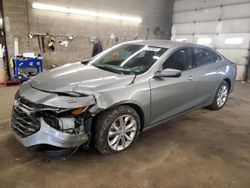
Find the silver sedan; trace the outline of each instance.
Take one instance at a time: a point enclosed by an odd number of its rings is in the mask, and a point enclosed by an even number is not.
[[[196,109],[207,107],[214,110],[220,110],[225,104],[229,94],[233,90],[236,73],[236,66],[216,51],[207,47],[194,44],[165,41],[136,41],[123,43],[106,50],[93,58],[75,63],[67,64],[37,76],[22,85],[16,94],[12,114],[10,120],[10,125],[16,138],[26,147],[43,144],[66,148],[73,148],[88,144],[91,139],[96,149],[103,154],[108,154],[124,150],[133,144],[140,132],[178,116]]]

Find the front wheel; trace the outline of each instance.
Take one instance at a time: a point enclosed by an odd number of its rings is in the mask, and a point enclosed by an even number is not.
[[[126,105],[122,105],[111,109],[106,111],[100,115],[97,119],[95,126],[95,148],[102,154],[109,154],[125,150],[135,141],[138,136],[140,128],[140,118],[136,111],[131,107]]]
[[[229,87],[227,82],[225,81],[223,81],[218,88],[212,104],[207,108],[214,110],[219,110],[223,108],[228,98],[229,92]]]

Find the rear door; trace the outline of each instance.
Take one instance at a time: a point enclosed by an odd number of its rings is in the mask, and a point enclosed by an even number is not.
[[[192,79],[193,70],[194,66],[192,60],[191,48],[182,48],[174,52],[163,64],[161,68],[165,69],[169,68],[181,70],[183,74],[179,77],[169,78],[153,78],[150,80],[151,92],[151,124],[155,124],[180,113],[190,109],[196,105],[193,103],[194,97],[194,93],[195,85]]]
[[[220,71],[223,65],[222,62],[222,58],[217,54],[210,50],[206,48],[204,48],[194,47],[193,49],[192,47],[193,59],[194,63],[195,61],[196,67],[194,70],[192,79],[196,86],[195,87],[195,100],[194,102],[200,105],[204,105],[211,101],[211,100],[214,96],[214,95],[223,76],[223,72]]]

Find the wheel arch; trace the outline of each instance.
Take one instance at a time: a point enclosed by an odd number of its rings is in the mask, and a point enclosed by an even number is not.
[[[121,105],[127,105],[133,108],[134,109],[135,109],[139,116],[141,121],[141,124],[140,131],[142,131],[144,127],[145,120],[145,116],[143,111],[141,107],[138,105],[134,103],[125,103]]]
[[[231,91],[231,80],[229,78],[225,78],[223,79],[226,83],[227,81],[227,83],[229,87],[229,91]]]
[[[128,101],[122,101],[124,102],[120,102],[112,105],[106,109],[104,109],[97,114],[93,117],[93,123],[94,123],[96,118],[102,113],[107,110],[120,106],[125,105],[132,107],[138,114],[140,118],[141,123],[140,130],[141,131],[143,130],[145,123],[145,114],[143,110],[140,106],[140,105],[134,102]]]

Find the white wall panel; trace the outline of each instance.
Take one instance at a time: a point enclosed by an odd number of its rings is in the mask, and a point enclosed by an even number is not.
[[[194,31],[194,23],[189,23],[187,24],[174,24],[172,27],[172,34],[179,35],[188,34],[192,34]]]
[[[203,9],[199,9],[195,12],[197,12],[196,19],[196,21],[200,22],[203,21],[209,21],[213,20],[214,21],[219,19],[220,17],[221,12],[221,8],[216,7],[218,8]]]
[[[199,22],[201,23],[196,23],[194,26],[194,33],[197,34],[215,34],[217,31],[217,26],[218,26],[217,22]]]
[[[246,19],[237,19],[221,21],[219,24],[218,31],[220,33],[250,33],[250,18]]]
[[[190,22],[190,23],[195,21],[196,15],[196,11],[190,11],[186,12],[182,12],[176,13],[173,15],[173,22],[176,23],[183,23]]]
[[[197,3],[196,8],[205,8],[209,7],[220,6],[222,4],[222,0],[197,0]]]
[[[222,0],[223,5],[239,4],[249,3],[250,1],[250,0]]]
[[[250,19],[250,3],[246,4],[243,4],[228,6],[223,7],[222,9],[221,18],[224,19],[231,19],[242,18],[249,17]]]
[[[197,0],[183,0],[185,1],[181,0],[175,0],[174,7],[174,12],[176,11],[180,11],[194,9],[196,8],[196,4]]]
[[[237,73],[236,80],[245,80],[246,70],[246,66],[242,65],[237,65]]]
[[[236,64],[243,65],[247,65],[247,61],[246,57],[248,56],[248,50],[244,50],[238,49],[234,48],[236,49],[219,49],[217,50],[231,61]]]
[[[174,24],[173,23],[172,34],[191,34],[195,33],[196,34],[214,34],[233,33],[250,33],[250,18],[248,19],[243,19],[227,20],[218,22],[218,21],[201,22],[195,23]]]
[[[220,17],[221,12],[221,8],[213,8],[209,9],[199,9],[196,11],[194,10],[182,12],[178,12],[173,15],[173,22],[176,23],[181,23],[194,22],[194,21],[198,22],[211,21],[218,20]]]
[[[250,0],[175,0],[174,8],[174,12],[179,11],[193,10],[196,9],[205,8],[218,7],[222,5],[225,6],[233,5],[238,4],[245,4],[250,3]]]

